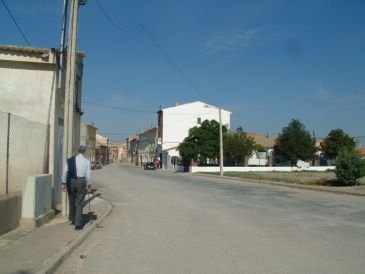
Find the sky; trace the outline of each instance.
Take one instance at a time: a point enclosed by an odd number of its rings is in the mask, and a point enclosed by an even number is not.
[[[78,50],[85,51],[82,106],[84,113],[82,120],[89,123],[94,123],[101,133],[109,136],[112,141],[124,140],[127,136],[156,125],[158,108],[174,106],[176,102],[186,103],[198,100],[232,111],[231,130],[241,126],[245,131],[276,135],[293,119],[299,119],[316,138],[325,137],[333,129],[340,128],[353,137],[365,136],[365,0],[229,0],[225,1],[211,0],[88,0],[86,5],[79,8]],[[63,0],[0,0],[0,44],[27,45],[4,6],[3,1],[11,12],[17,23],[31,45],[36,47],[59,48],[61,31]],[[365,144],[365,137],[358,139]]]

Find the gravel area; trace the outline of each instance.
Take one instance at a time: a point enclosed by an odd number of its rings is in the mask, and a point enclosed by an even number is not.
[[[300,171],[298,172],[224,172],[225,176],[237,177],[249,179],[260,180],[268,180],[278,182],[282,182],[299,184],[316,185],[331,185],[336,184],[336,174],[332,171],[320,172],[316,172]],[[360,179],[360,184],[365,184],[365,177]]]

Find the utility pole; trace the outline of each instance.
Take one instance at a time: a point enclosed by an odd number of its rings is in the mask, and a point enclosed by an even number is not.
[[[220,153],[219,160],[220,172],[220,176],[222,176],[224,175],[223,168],[224,159],[223,158],[223,137],[222,120],[222,110],[219,106],[218,111],[219,109],[219,155]],[[217,107],[210,106],[208,105],[204,105],[205,108],[213,108],[217,109]]]
[[[61,32],[61,36],[60,55],[60,71],[58,84],[58,88],[61,89],[65,86],[63,84],[64,66],[64,59],[65,41],[66,21],[67,21],[68,1],[69,0],[64,0],[63,13],[63,19]]]
[[[220,176],[222,176],[224,175],[223,168],[223,160],[224,162],[223,155],[223,138],[222,121],[222,117],[221,108],[219,108],[219,120],[220,128],[219,126],[220,133],[219,131],[220,143]]]
[[[66,165],[67,158],[71,157],[73,153],[74,139],[74,130],[73,132],[74,124],[75,98],[76,76],[76,68],[77,46],[76,48],[77,40],[77,28],[78,14],[79,0],[71,0],[70,14],[69,21],[68,39],[67,60],[66,69],[65,90],[64,113],[64,122],[63,145],[63,165]],[[67,215],[67,200],[66,195],[67,194],[63,193],[62,198],[62,211],[64,216]]]

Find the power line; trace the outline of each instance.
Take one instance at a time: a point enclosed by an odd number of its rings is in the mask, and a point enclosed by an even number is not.
[[[106,12],[100,3],[99,0],[96,0],[97,4],[98,4],[99,8],[108,21],[117,29],[120,31],[124,32],[128,32],[133,31],[137,29],[142,26],[139,24],[136,25],[136,26],[129,28],[122,28],[118,25],[112,19]]]
[[[144,24],[139,21],[137,17],[131,9],[127,6],[123,0],[120,2],[130,11],[132,15],[150,39],[154,42],[157,47],[162,53],[163,54],[173,70],[182,75],[182,76],[194,89],[198,96],[202,98],[202,95],[201,95],[198,87],[187,74],[174,63],[167,52],[161,45]]]
[[[16,26],[19,32],[20,32],[28,46],[31,46],[28,40],[18,24],[16,20],[7,6],[4,0],[1,0],[6,9]]]
[[[188,84],[191,85],[200,98],[204,98],[201,94],[198,87],[190,77],[180,68],[173,62],[171,58],[167,52],[158,41],[152,34],[144,24],[139,21],[137,17],[134,13],[124,2],[125,1],[121,1],[122,5],[129,11],[137,22],[137,24],[135,27],[128,29],[124,29],[119,27],[111,18],[106,12],[100,3],[99,0],[96,0],[98,5],[100,9],[104,15],[112,25],[121,31],[132,31],[141,28],[150,39],[161,52],[163,54],[171,68],[176,72],[181,75]]]
[[[149,111],[137,109],[127,108],[123,107],[119,107],[108,105],[100,104],[89,102],[85,101],[87,102],[83,102],[86,104],[98,106],[106,108],[115,109],[125,111],[137,112],[144,113],[156,113],[156,111]]]
[[[151,113],[155,114],[159,111],[152,111],[137,109],[122,107],[115,106],[102,104],[98,103],[93,103],[88,101],[84,101],[83,103],[88,105],[92,105],[110,109],[114,109],[124,111],[136,112],[145,113]],[[215,112],[204,112],[200,113],[169,113],[169,115],[185,116],[188,115],[199,117],[199,116],[204,115],[215,114]],[[191,118],[190,116],[189,120]]]
[[[110,136],[108,135],[113,136],[126,136],[131,134],[129,133],[111,133],[105,132],[107,133],[103,132],[100,132],[101,135],[106,135]]]

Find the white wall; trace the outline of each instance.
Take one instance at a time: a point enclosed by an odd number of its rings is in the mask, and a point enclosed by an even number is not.
[[[4,112],[9,112],[27,119],[33,121],[45,124],[53,123],[53,115],[52,117],[57,81],[57,74],[55,70],[55,61],[53,58],[47,63],[27,63],[16,60],[11,61],[5,60],[5,56],[0,53],[0,110]]]
[[[46,140],[36,139],[37,145],[42,144],[49,146],[48,165],[49,169],[49,173],[54,174],[54,170],[57,165],[55,158],[55,149],[56,135],[55,121],[62,115],[61,102],[63,102],[63,92],[57,92],[57,83],[58,79],[56,54],[50,49],[41,49],[25,47],[24,50],[19,51],[19,48],[13,47],[0,46],[0,111],[8,112],[31,121],[37,122],[45,126],[45,131],[47,131],[46,125],[50,125],[49,134],[49,145]],[[25,148],[23,148],[23,154],[19,157],[25,157],[19,160],[20,162],[28,157],[35,157],[35,155],[27,156]],[[41,57],[42,53],[48,53],[48,57]],[[60,101],[56,107],[56,101]],[[45,136],[49,133],[45,132]],[[61,191],[59,186],[59,192]]]
[[[320,166],[318,167],[313,166],[305,168],[291,167],[224,167],[223,170],[225,172],[230,172],[228,171],[235,172],[264,172],[283,171],[287,172],[296,171],[318,171],[335,170],[335,166]],[[206,167],[190,166],[190,171],[191,173],[202,172],[219,172],[220,170],[219,166],[210,167]]]
[[[184,138],[188,136],[189,129],[193,127],[198,125],[197,119],[200,118],[202,123],[205,120],[215,120],[219,123],[219,110],[215,107],[199,101],[191,103],[183,104],[178,106],[162,109],[163,113],[163,127],[162,150],[165,150],[170,148],[175,147],[184,140]],[[230,128],[230,118],[231,112],[222,109],[222,124]]]
[[[57,89],[58,75],[58,68],[56,52],[52,49],[14,46],[4,45],[0,45],[0,111],[8,112],[35,122],[50,126],[49,161],[49,173],[53,174],[56,181],[59,181],[59,175],[62,165],[62,147],[63,113],[64,91]],[[75,112],[74,137],[74,144],[76,148],[79,143],[80,113]],[[82,72],[82,53],[78,58],[78,86],[81,90]],[[60,181],[53,185],[57,191],[61,192]]]
[[[138,150],[138,154],[142,163],[139,164],[143,164],[150,161],[153,161],[155,156],[156,150],[157,129],[157,127],[154,127],[139,134]]]

